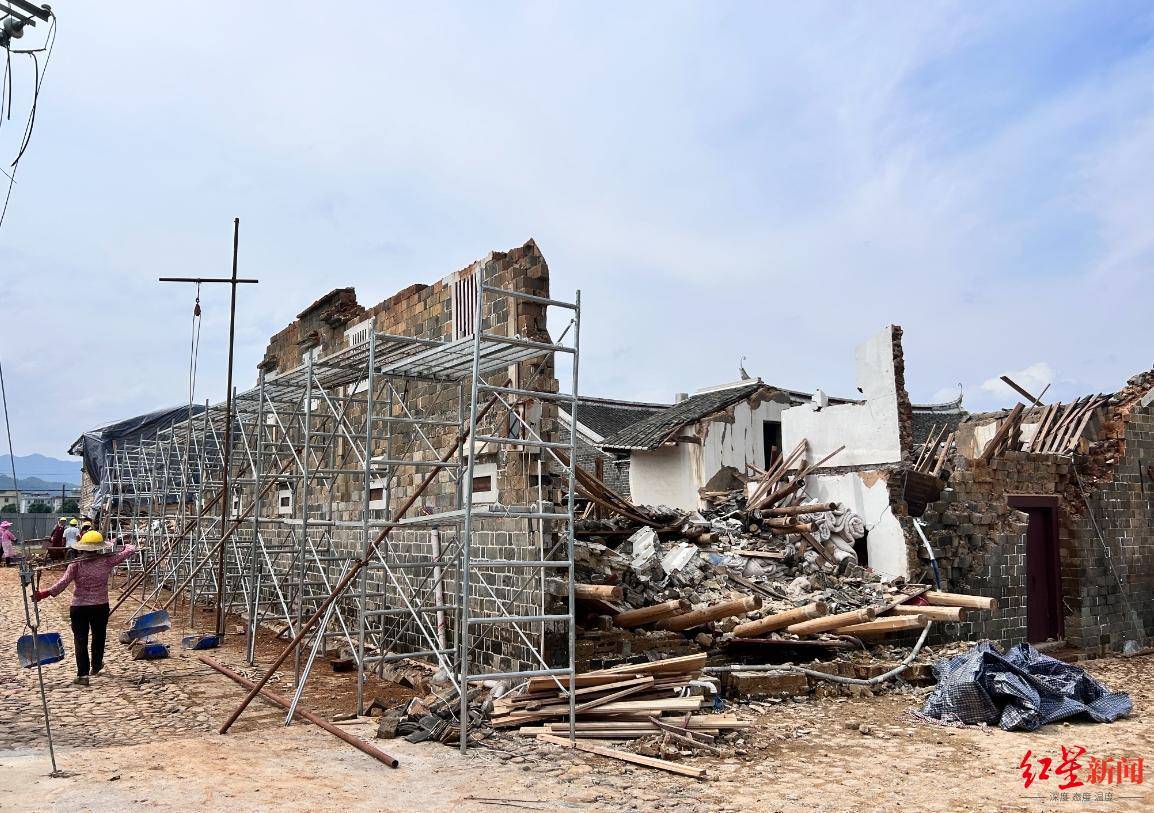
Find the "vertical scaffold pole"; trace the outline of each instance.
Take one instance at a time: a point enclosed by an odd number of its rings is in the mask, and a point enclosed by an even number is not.
[[[376,331],[374,322],[369,329],[368,372],[366,384],[364,468],[363,475],[363,534],[364,550],[362,556],[366,561],[371,554],[369,549],[370,539],[370,515],[372,472],[373,412],[374,402]],[[356,703],[358,715],[364,715],[365,650],[367,599],[367,585],[370,568],[366,567],[362,569],[358,576],[359,584],[359,605]]]
[[[260,523],[263,464],[263,445],[265,432],[264,419],[264,398],[265,372],[263,368],[259,371],[258,382],[258,402],[256,416],[256,456],[254,470],[254,503],[252,515],[252,535],[249,566],[250,596],[247,647],[247,662],[252,665],[255,660],[255,651],[258,623],[260,588],[258,570],[258,549],[263,547],[260,541]]]
[[[459,721],[461,753],[467,751],[469,719],[468,679],[470,651],[469,600],[470,580],[470,564],[473,524],[473,484],[475,467],[481,344],[483,311],[484,266],[479,262],[474,269],[475,303],[473,323],[473,351],[470,390],[468,445],[469,449],[464,479],[464,523],[461,542],[460,607],[459,612],[460,703]]]

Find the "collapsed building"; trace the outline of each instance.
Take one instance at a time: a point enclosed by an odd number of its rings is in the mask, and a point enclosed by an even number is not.
[[[260,625],[296,635],[318,625],[312,646],[358,669],[358,709],[364,674],[413,657],[434,662],[463,700],[458,720],[471,717],[465,684],[519,677],[561,679],[583,668],[638,656],[689,653],[760,659],[836,656],[853,639],[906,641],[939,620],[936,638],[985,637],[1008,644],[1062,638],[1087,651],[1148,644],[1152,571],[1148,488],[1154,488],[1154,375],[1138,376],[1116,395],[967,416],[960,401],[916,407],[907,396],[901,327],[890,325],[856,349],[858,399],[799,392],[749,379],[656,404],[581,396],[576,385],[580,305],[552,298],[546,260],[532,241],[505,253],[496,252],[431,285],[414,285],[373,306],[361,305],[353,288],[336,288],[310,305],[270,340],[254,386],[225,403],[89,432],[73,449],[85,458],[86,495],[113,536],[148,538],[150,551],[129,584],[146,588],[141,608],[177,600],[226,608],[247,620],[250,659]],[[545,324],[548,307],[565,313],[570,321],[555,338]],[[571,357],[568,392],[563,392],[554,363]]]

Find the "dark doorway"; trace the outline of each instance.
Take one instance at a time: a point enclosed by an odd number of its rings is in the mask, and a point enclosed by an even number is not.
[[[1057,518],[1058,497],[1043,495],[1018,495],[1006,497],[1010,506],[1026,513],[1029,518],[1026,540],[1027,638],[1030,643],[1063,638],[1064,625]]]
[[[765,467],[767,469],[774,463],[781,454],[782,440],[782,426],[780,421],[763,421],[763,447]]]

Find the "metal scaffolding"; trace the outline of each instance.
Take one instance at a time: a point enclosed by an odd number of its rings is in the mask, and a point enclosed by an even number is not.
[[[213,405],[144,437],[116,443],[108,460],[104,509],[110,534],[147,541],[146,555],[134,564],[121,601],[134,601],[136,613],[187,601],[191,626],[198,607],[219,606],[246,619],[248,660],[254,661],[257,629],[263,625],[295,635],[351,571],[357,573],[350,589],[328,606],[309,640],[295,651],[296,704],[317,654],[343,648],[357,663],[357,711],[363,714],[365,678],[393,661],[416,657],[435,661],[459,693],[460,747],[467,747],[470,682],[550,676],[571,691],[575,643],[573,577],[575,423],[550,420],[561,403],[575,416],[579,371],[580,294],[570,303],[488,285],[478,263],[470,281],[471,333],[454,339],[416,338],[367,330],[349,345],[322,358],[313,349],[291,371],[259,375],[257,386],[232,397],[231,448],[226,449],[227,403]],[[486,325],[486,312],[497,298],[567,311],[568,323],[557,340],[527,338]],[[571,392],[554,392],[553,363],[560,353],[571,357]],[[548,606],[547,576],[567,576],[568,594],[560,608]],[[394,506],[415,493],[435,496],[433,507],[424,499],[413,514],[398,516]]]

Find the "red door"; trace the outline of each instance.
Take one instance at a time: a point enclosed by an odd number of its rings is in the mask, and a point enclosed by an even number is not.
[[[1062,595],[1060,576],[1060,557],[1057,528],[1057,498],[1046,496],[1010,496],[1007,500],[1011,506],[1026,513],[1029,518],[1026,540],[1027,640],[1032,643],[1061,639],[1064,634]]]

